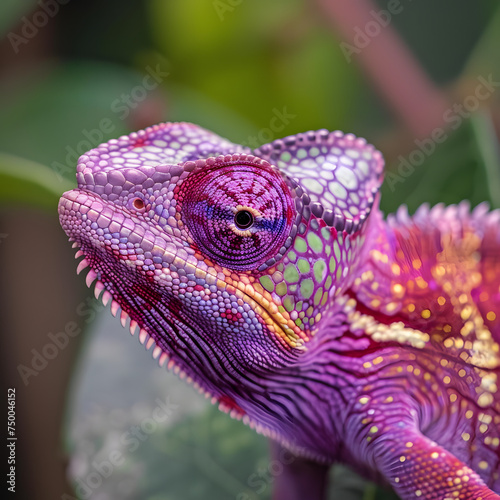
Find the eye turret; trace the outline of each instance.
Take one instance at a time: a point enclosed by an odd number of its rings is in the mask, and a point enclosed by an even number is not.
[[[246,156],[239,161],[233,158],[230,162],[221,160],[194,171],[184,181],[176,194],[177,206],[192,238],[200,251],[208,258],[223,267],[240,271],[261,269],[273,259],[279,260],[285,252],[287,240],[295,221],[296,213],[290,188],[277,170],[266,162],[254,157]]]

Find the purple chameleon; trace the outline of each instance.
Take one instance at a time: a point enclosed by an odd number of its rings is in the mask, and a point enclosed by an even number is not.
[[[58,204],[62,227],[83,257],[77,271],[90,267],[86,280],[89,286],[96,280],[95,294],[129,325],[153,355],[218,403],[220,408],[298,455],[319,464],[346,463],[367,477],[390,484],[402,499],[500,499],[500,400],[498,388],[500,369],[500,211],[489,212],[484,204],[470,211],[468,205],[422,207],[411,218],[404,207],[384,221],[378,207],[383,171],[382,154],[355,135],[322,130],[289,136],[253,150],[233,144],[200,127],[185,123],[164,123],[108,142],[80,157],[77,169],[78,188],[65,193]]]

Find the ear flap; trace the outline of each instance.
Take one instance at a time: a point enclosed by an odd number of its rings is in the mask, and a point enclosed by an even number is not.
[[[311,211],[318,217],[322,217],[328,225],[350,232],[357,231],[370,212],[372,206],[383,179],[384,160],[381,153],[363,139],[338,131],[330,133],[324,129],[290,136],[262,146],[252,153],[275,165],[284,173],[298,184],[311,200]]]

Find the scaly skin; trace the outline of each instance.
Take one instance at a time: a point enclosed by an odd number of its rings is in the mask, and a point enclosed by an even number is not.
[[[378,207],[378,190],[382,181],[383,159],[379,152],[354,135],[321,131],[287,137],[250,152],[192,124],[161,124],[102,145],[82,156],[77,167],[78,189],[64,193],[59,205],[61,225],[83,257],[78,271],[89,266],[88,285],[97,279],[95,291],[130,326],[162,364],[166,362],[234,417],[300,454],[321,463],[345,462],[369,477],[390,483],[403,499],[499,499],[500,485],[500,399],[498,391],[500,324],[497,314],[500,309],[500,214],[480,205],[471,214],[467,205],[422,207],[410,218],[404,208],[384,222]]]

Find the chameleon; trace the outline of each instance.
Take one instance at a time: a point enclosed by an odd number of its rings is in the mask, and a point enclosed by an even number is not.
[[[191,123],[163,123],[109,141],[81,156],[76,167],[77,188],[62,194],[58,208],[61,225],[81,258],[76,272],[89,268],[85,281],[120,320],[152,353],[153,357],[193,385],[221,409],[298,456],[323,466],[341,462],[367,477],[391,486],[402,499],[500,499],[500,398],[498,388],[500,368],[500,213],[483,203],[471,210],[467,201],[451,206],[423,204],[411,217],[405,205],[385,219],[379,206],[385,159],[375,147],[352,134],[322,130],[296,134],[253,149],[233,143]]]

